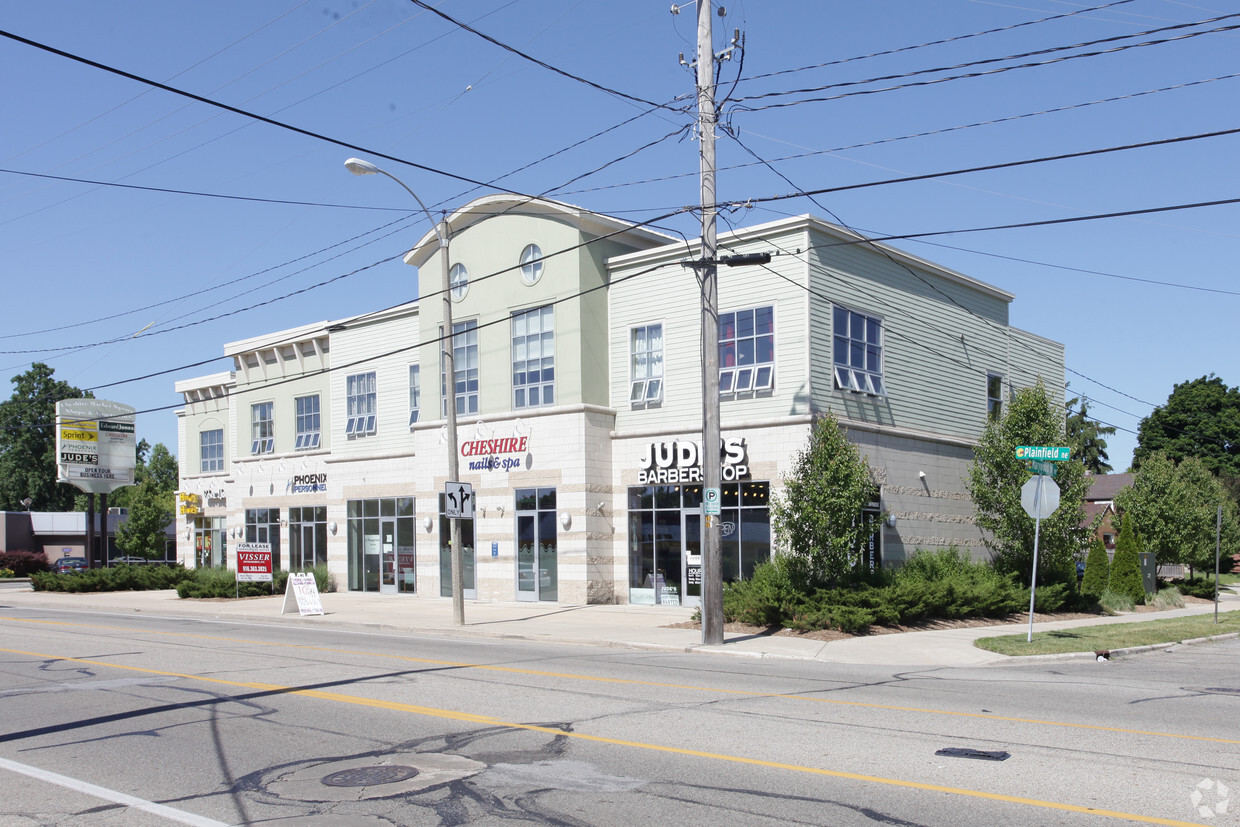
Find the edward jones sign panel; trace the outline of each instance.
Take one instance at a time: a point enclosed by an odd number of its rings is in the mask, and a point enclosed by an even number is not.
[[[56,403],[56,433],[57,481],[71,484],[87,493],[108,493],[134,483],[134,471],[136,464],[135,409],[131,406],[105,400],[89,399],[66,399]]]

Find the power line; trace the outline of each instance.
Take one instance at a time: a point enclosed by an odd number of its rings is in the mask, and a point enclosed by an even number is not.
[[[95,180],[10,169],[0,168],[0,173],[58,181],[91,185],[100,187],[117,188],[178,195],[296,206],[304,206],[376,211],[396,211],[409,213],[408,209],[290,200],[265,198],[199,191],[195,191],[120,183],[121,182]]]
[[[946,44],[1044,23],[1082,14],[1099,11],[1131,2],[1133,0],[1118,0],[1114,2],[1034,20],[1025,21],[1009,25],[914,45],[890,49],[859,56],[844,58],[792,69],[781,70],[752,76],[739,78],[740,82],[747,82],[794,73],[828,67]]]
[[[1223,33],[1240,29],[1240,25],[1231,25],[1199,32],[1190,32],[1173,37],[1122,45],[1107,49],[1057,57],[1051,59],[908,83],[874,89],[856,90],[831,96],[755,106],[737,105],[736,110],[753,112],[812,103],[827,102],[854,96],[876,94],[998,74],[1016,70],[1042,67],[1072,60],[1102,56],[1132,49],[1171,43],[1207,34]],[[818,90],[813,88],[791,92],[774,92],[739,98],[737,102]],[[840,83],[819,88],[823,90],[877,82],[887,78],[874,78],[866,80]],[[924,70],[890,77],[898,78],[955,68],[945,67],[941,69]],[[962,65],[975,65],[1022,57],[1015,55]],[[1086,44],[1078,44],[1071,47],[1059,47],[1059,49],[1078,48]],[[1124,35],[1110,40],[1132,37],[1136,35]],[[1240,16],[1239,13],[1215,19]],[[1202,25],[1196,23],[1184,25]]]
[[[675,111],[679,114],[684,114],[668,105],[660,104],[607,87],[551,65],[474,28],[467,24],[452,17],[421,0],[408,0],[412,3],[432,13],[455,26],[549,71],[608,94],[647,106]]]

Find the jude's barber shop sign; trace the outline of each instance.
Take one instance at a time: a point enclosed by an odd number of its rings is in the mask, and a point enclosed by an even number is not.
[[[645,485],[654,485],[702,482],[701,452],[697,442],[681,440],[668,443],[652,443],[644,446],[639,462],[638,483]],[[749,461],[744,437],[729,437],[721,440],[720,457],[722,477],[723,481],[735,481],[749,478]]]

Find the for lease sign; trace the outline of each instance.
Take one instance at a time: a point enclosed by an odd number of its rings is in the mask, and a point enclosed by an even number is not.
[[[240,543],[236,545],[237,557],[237,582],[269,582],[273,580],[271,543]]]

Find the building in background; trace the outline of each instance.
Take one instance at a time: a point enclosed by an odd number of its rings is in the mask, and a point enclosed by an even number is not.
[[[228,548],[236,542],[270,542],[278,567],[296,569],[325,563],[351,590],[448,596],[451,581],[443,498],[448,449],[459,451],[460,475],[475,491],[475,519],[462,522],[467,598],[569,603],[696,603],[700,592],[701,466],[708,453],[702,446],[700,295],[692,268],[697,246],[561,203],[489,195],[465,206],[449,217],[453,331],[443,330],[438,243],[429,232],[405,261],[418,267],[419,296],[429,299],[350,318],[328,320],[225,345],[235,370],[177,382],[182,513],[177,524],[178,556],[189,565],[236,567]],[[1042,380],[1050,393],[1063,395],[1063,346],[1008,325],[1012,294],[805,215],[736,231],[719,237],[720,255],[770,252],[770,263],[719,269],[720,369],[725,579],[744,577],[772,552],[769,507],[817,415],[830,410],[869,460],[875,476],[874,499],[863,520],[889,515],[870,548],[857,550],[869,565],[897,565],[917,549],[956,546],[985,553],[963,480],[987,417],[999,414],[1011,390]],[[456,407],[459,445],[446,444],[446,403]],[[456,376],[444,378],[440,350],[451,334]]]

